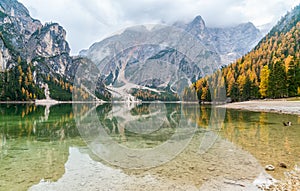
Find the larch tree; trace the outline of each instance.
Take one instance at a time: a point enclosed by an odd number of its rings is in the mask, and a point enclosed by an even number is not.
[[[261,82],[260,83],[259,88],[259,92],[262,98],[263,98],[267,97],[268,93],[267,95],[268,90],[269,80],[270,71],[267,65],[265,65],[262,69],[260,75]]]

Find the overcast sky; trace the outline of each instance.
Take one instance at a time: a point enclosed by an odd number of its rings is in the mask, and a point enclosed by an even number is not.
[[[258,26],[269,23],[274,23],[288,11],[298,4],[300,4],[300,0],[19,0],[29,9],[31,16],[44,22],[57,22],[65,28],[67,32],[67,39],[70,44],[72,50],[72,54],[77,54],[81,49],[86,49],[95,42],[99,41],[105,37],[126,27],[138,24],[148,24],[163,23],[168,24],[180,20],[185,22],[190,21],[197,15],[201,15],[205,21],[207,26],[227,26],[249,21]]]

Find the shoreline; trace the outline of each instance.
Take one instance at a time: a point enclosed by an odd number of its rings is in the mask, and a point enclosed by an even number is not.
[[[51,105],[49,106],[60,104],[86,104],[90,103],[97,104],[101,104],[108,103],[105,101],[98,101],[100,102],[92,101],[66,101],[50,100],[44,99],[44,100],[26,101],[0,101],[0,104],[33,104],[38,106],[39,105],[46,106]]]
[[[229,109],[244,110],[258,112],[269,112],[274,113],[287,114],[296,115],[300,117],[300,101],[296,100],[297,101],[290,101],[282,99],[277,99],[279,100],[255,100],[242,102],[238,102],[222,104],[215,106],[217,107]],[[52,100],[43,99],[45,100],[25,101],[0,101],[0,104],[33,104],[37,105],[48,106],[60,104],[83,104],[92,103],[96,104],[113,103],[117,104],[120,103],[152,103],[148,101],[142,102],[137,102],[115,101],[112,102],[102,101],[97,102],[93,101],[64,101]],[[174,101],[170,101],[168,102],[161,102],[164,103],[171,103],[192,104],[200,104],[197,102],[192,102]]]
[[[68,104],[77,103],[81,104],[88,103],[113,103],[117,104],[122,103],[173,103],[190,104],[199,104],[199,102],[192,102],[174,101],[158,101],[160,100],[154,101],[130,101],[132,102],[124,101],[102,101],[104,100],[98,101],[61,101],[52,99],[46,100],[48,99],[42,99],[44,100],[26,101],[0,101],[0,104],[33,104],[40,105],[45,103],[50,104]]]
[[[287,114],[296,115],[300,117],[300,101],[290,101],[284,100],[280,99],[282,100],[257,100],[241,102],[229,103],[222,105],[216,106],[219,107],[229,109],[245,110],[259,112],[269,112],[274,113]]]

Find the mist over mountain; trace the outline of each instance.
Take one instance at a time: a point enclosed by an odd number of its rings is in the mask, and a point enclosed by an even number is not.
[[[297,5],[292,11],[287,13],[267,34],[251,51],[233,63],[217,71],[212,75],[207,76],[197,81],[194,86],[199,95],[199,99],[203,101],[208,101],[212,99],[222,99],[217,95],[210,97],[208,91],[226,89],[226,96],[230,97],[232,101],[242,101],[251,99],[268,98],[284,98],[298,96],[300,95],[300,49],[299,45],[300,39],[300,5]],[[214,83],[216,79],[223,79],[218,81],[218,83]]]
[[[146,26],[141,25],[127,28],[122,33],[112,36],[94,44],[87,50],[80,51],[80,55],[88,58],[94,62],[99,68],[102,73],[106,85],[116,88],[114,91],[121,92],[120,96],[126,94],[124,91],[130,92],[127,89],[143,89],[152,88],[152,92],[158,89],[175,93],[183,88],[174,87],[181,83],[187,86],[194,82],[201,77],[210,74],[217,69],[232,62],[252,49],[262,37],[261,32],[251,23],[246,23],[231,27],[221,28],[208,28],[201,16],[197,16],[195,19],[188,23],[176,22],[171,26],[160,25]]]

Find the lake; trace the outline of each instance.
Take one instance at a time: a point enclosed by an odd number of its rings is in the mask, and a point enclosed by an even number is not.
[[[224,188],[224,185],[229,187],[255,189],[251,183],[260,176],[265,175],[264,169],[265,165],[271,164],[275,166],[275,171],[268,172],[273,178],[280,179],[284,177],[284,172],[292,170],[300,161],[300,117],[292,115],[265,113],[223,109],[212,106],[200,106],[196,104],[182,104],[153,102],[138,105],[132,104],[105,104],[101,105],[83,104],[62,104],[51,106],[41,106],[21,104],[0,104],[0,190],[152,190],[209,190]],[[288,127],[283,125],[282,121],[291,121],[293,125]],[[279,167],[280,161],[288,165],[287,169]]]

